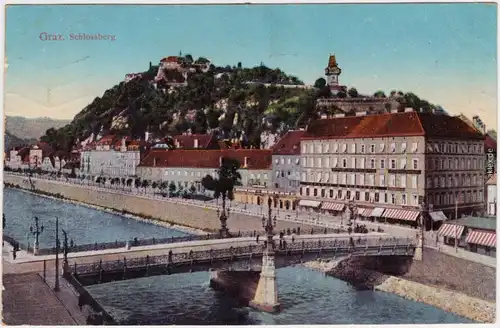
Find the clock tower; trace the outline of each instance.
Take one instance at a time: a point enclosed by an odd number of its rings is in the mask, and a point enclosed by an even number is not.
[[[335,55],[330,55],[328,65],[325,69],[325,72],[327,84],[334,95],[338,93],[338,92],[342,90],[342,88],[339,84],[339,75],[341,74],[341,70],[338,66]]]

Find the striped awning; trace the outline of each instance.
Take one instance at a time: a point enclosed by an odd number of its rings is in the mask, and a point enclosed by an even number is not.
[[[436,222],[439,221],[446,221],[447,219],[447,218],[442,211],[438,211],[434,212],[430,212],[429,214],[432,220]]]
[[[391,219],[396,219],[408,221],[415,221],[418,217],[420,213],[417,211],[406,210],[396,209],[386,209],[383,214],[383,217]]]
[[[480,245],[490,247],[496,247],[496,234],[497,233],[488,231],[472,230],[467,234],[466,241],[468,243]]]
[[[311,207],[316,208],[320,206],[321,202],[317,201],[307,200],[300,200],[298,205],[300,206]]]
[[[372,211],[371,216],[376,217],[381,217],[385,209],[383,208],[374,208]]]
[[[365,217],[369,217],[373,215],[372,214],[373,208],[358,208],[358,215]]]
[[[325,210],[336,211],[341,211],[344,209],[345,205],[346,204],[341,203],[327,202],[322,202],[322,204],[321,209]]]
[[[457,225],[455,224],[443,224],[438,231],[438,235],[444,236],[447,237],[456,238],[461,236],[464,230],[464,226]]]

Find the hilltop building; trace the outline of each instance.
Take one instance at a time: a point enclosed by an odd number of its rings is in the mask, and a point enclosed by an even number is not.
[[[310,124],[301,140],[301,171],[300,206],[314,211],[341,212],[350,200],[360,207],[361,216],[377,217],[398,222],[408,222],[416,226],[424,199],[431,210],[452,217],[457,202],[459,215],[484,210],[484,136],[455,117],[411,112],[363,116],[356,116],[317,120]]]
[[[330,55],[327,67],[325,69],[325,74],[328,87],[329,87],[332,94],[335,95],[339,92],[343,91],[347,91],[346,90],[345,86],[341,86],[339,83],[339,75],[340,75],[342,71],[338,65],[336,59],[335,55]]]

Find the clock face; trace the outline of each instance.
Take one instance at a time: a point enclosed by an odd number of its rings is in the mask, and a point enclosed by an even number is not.
[[[331,73],[335,74],[339,74],[340,73],[340,69],[338,68],[333,68],[329,71],[331,71]]]

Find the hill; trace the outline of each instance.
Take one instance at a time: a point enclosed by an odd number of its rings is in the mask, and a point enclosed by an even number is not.
[[[29,140],[19,138],[7,131],[5,131],[4,140],[4,146],[6,151],[9,150],[14,147],[20,147],[18,146],[28,145],[36,142],[37,141],[33,139]]]
[[[28,118],[17,116],[6,116],[6,131],[9,131],[11,135],[17,137],[21,139],[37,139],[44,135],[49,128],[53,128],[58,129],[71,122],[68,120],[57,120],[45,117],[35,118]]]
[[[114,134],[120,136],[143,137],[146,130],[156,137],[182,133],[190,130],[194,133],[214,132],[225,138],[242,138],[246,146],[260,147],[260,134],[266,131],[281,133],[293,128],[305,126],[310,120],[319,117],[315,102],[318,98],[331,96],[329,88],[322,83],[314,88],[306,88],[298,78],[288,75],[278,68],[272,69],[262,65],[251,68],[243,68],[240,62],[235,66],[217,67],[211,64],[209,69],[206,58],[200,57],[195,62],[189,54],[184,57],[168,57],[162,60],[161,67],[150,65],[148,70],[141,73],[128,74],[126,80],[105,91],[102,97],[96,97],[92,102],[76,115],[71,123],[59,129],[50,129],[42,139],[55,148],[68,150],[79,141],[83,140],[93,134]],[[401,93],[401,98],[414,108],[427,103],[410,93],[406,94]],[[170,69],[163,61],[178,68]],[[375,95],[385,97],[382,91]],[[172,58],[174,62],[168,62]]]

